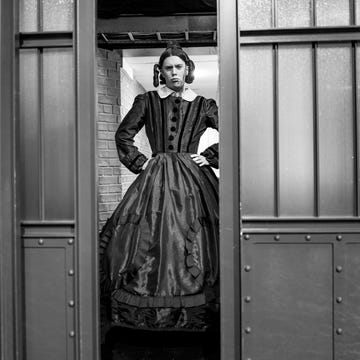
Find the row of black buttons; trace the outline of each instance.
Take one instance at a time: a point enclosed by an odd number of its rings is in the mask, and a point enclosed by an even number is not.
[[[175,137],[172,134],[167,138],[171,141],[173,141]],[[171,144],[167,146],[169,150],[173,150],[174,148],[175,147]],[[177,131],[175,126],[171,126],[170,130],[173,132]],[[173,113],[175,114],[177,113],[179,109],[176,107],[173,108]],[[174,115],[171,119],[171,121],[175,122],[177,121],[177,117],[175,116]],[[178,98],[176,98],[175,101],[175,103],[179,104],[181,100]]]

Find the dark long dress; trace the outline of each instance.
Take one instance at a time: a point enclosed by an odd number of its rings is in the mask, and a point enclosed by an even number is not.
[[[136,97],[133,106],[120,125],[115,137],[120,161],[133,172],[139,175],[126,193],[123,199],[105,225],[100,235],[100,272],[102,319],[104,328],[115,326],[149,330],[177,330],[202,331],[218,324],[218,279],[219,275],[218,252],[218,180],[210,166],[199,167],[189,155],[197,152],[199,140],[207,127],[218,128],[217,106],[214,100],[198,96],[192,102],[172,95],[162,99],[155,90]],[[144,125],[154,155],[144,171],[140,169],[147,159],[133,144],[133,138]],[[218,166],[218,145],[214,144],[202,153],[213,167]]]

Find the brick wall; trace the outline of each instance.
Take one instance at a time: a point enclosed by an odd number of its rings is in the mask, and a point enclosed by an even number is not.
[[[131,78],[121,66],[121,57],[118,53],[102,49],[98,49],[97,54],[98,72],[97,81],[98,103],[97,134],[98,160],[98,206],[99,230],[119,203],[127,189],[136,176],[119,163],[114,137],[120,122],[130,108],[136,95],[145,92],[141,85]],[[135,138],[135,145],[148,156],[151,154],[146,136],[143,129]]]
[[[121,111],[120,113],[121,121],[130,109],[133,103],[135,96],[141,93],[145,92],[144,88],[136,81],[132,79],[124,69],[122,69],[120,74],[121,78],[120,85],[121,83]],[[145,126],[136,136],[135,139],[135,144],[139,149],[143,153],[148,157],[151,157],[151,151],[148,140],[145,133]],[[121,175],[122,195],[124,195],[128,188],[137,176],[135,175],[122,165],[121,166]],[[153,76],[150,73],[149,76]]]

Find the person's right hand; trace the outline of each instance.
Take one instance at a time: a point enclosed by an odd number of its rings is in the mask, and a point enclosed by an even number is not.
[[[148,165],[148,164],[151,159],[147,159],[145,163],[143,164],[142,169],[143,170],[145,170]]]

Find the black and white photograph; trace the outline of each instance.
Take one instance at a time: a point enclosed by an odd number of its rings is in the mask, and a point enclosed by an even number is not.
[[[0,360],[360,360],[360,0],[1,0],[0,5],[0,210]]]

